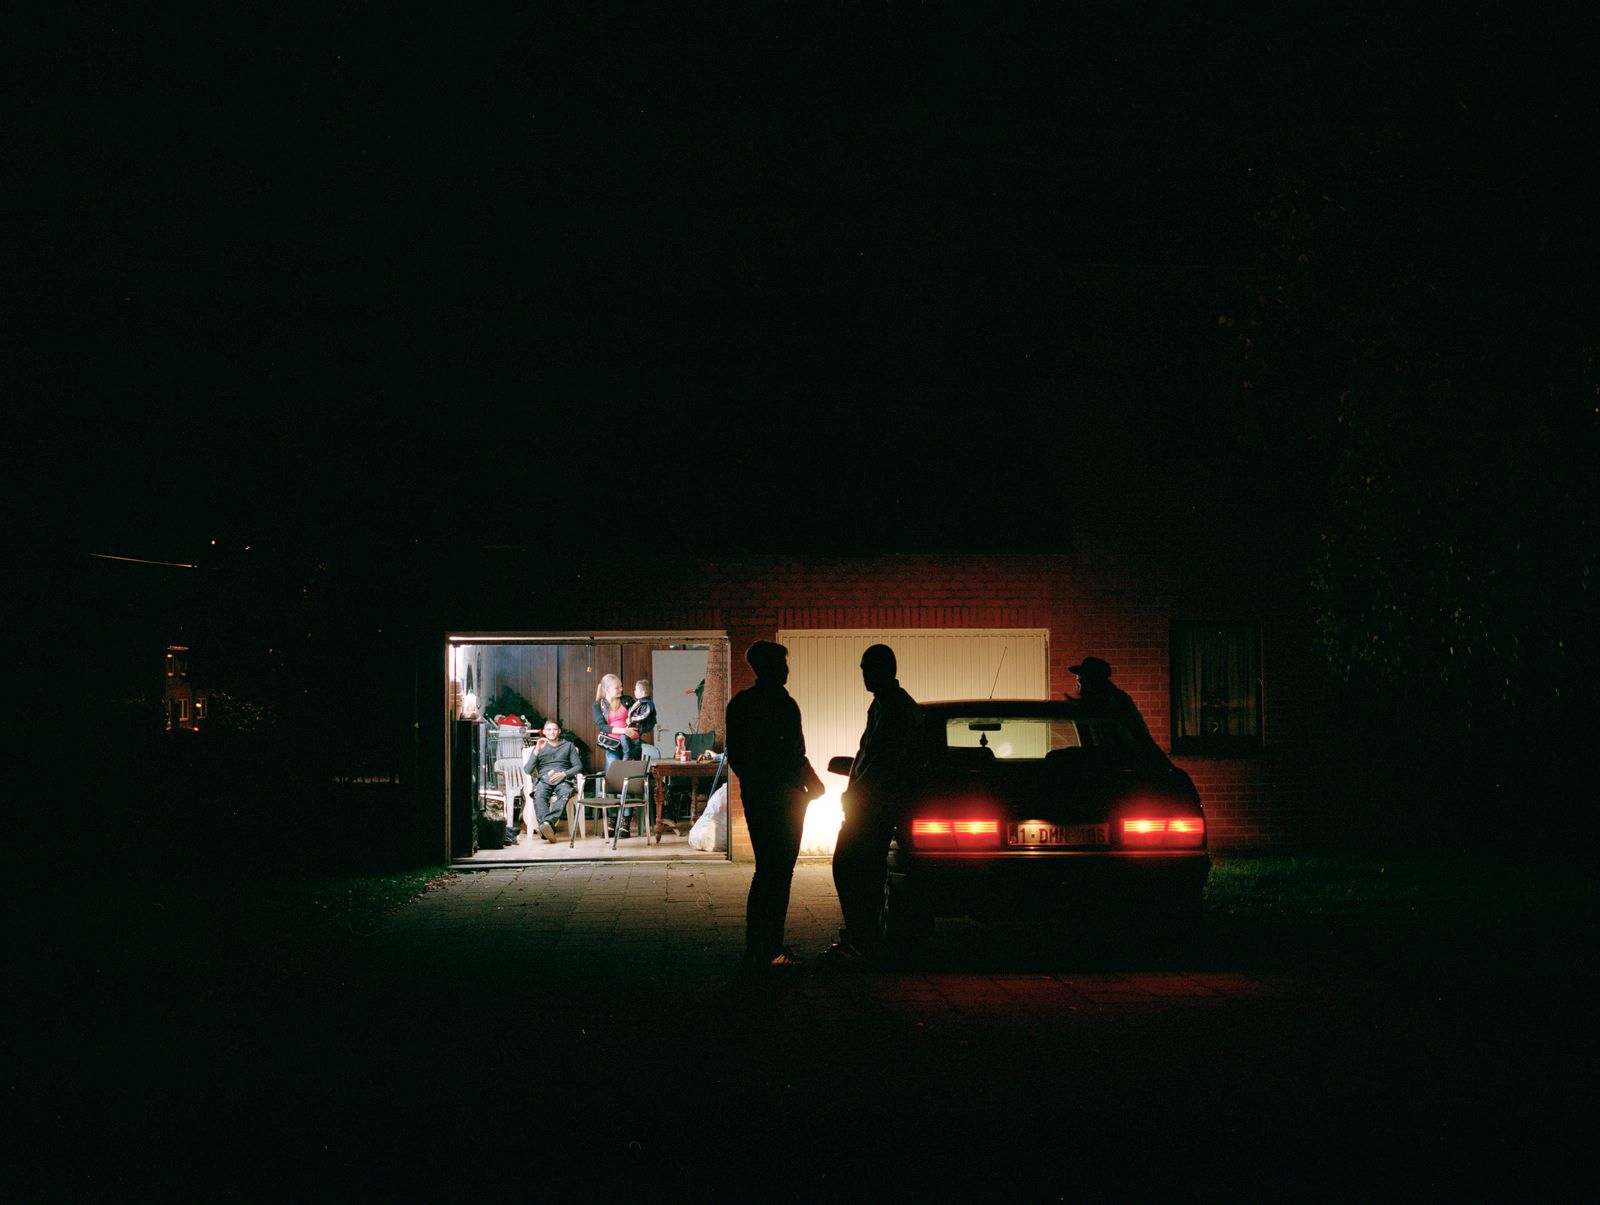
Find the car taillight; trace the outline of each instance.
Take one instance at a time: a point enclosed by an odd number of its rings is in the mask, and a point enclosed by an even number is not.
[[[980,819],[958,820],[954,822],[957,849],[995,847],[999,845],[999,825],[996,819]]]
[[[912,820],[910,828],[913,845],[923,849],[960,849],[991,848],[999,846],[999,822],[995,819],[957,819],[920,817]]]
[[[1203,817],[1136,817],[1124,818],[1121,823],[1124,846],[1138,848],[1200,848],[1204,842],[1205,829]]]
[[[1167,826],[1167,831],[1169,838],[1182,836],[1191,837],[1204,834],[1204,819],[1199,817],[1179,817],[1170,819]]]

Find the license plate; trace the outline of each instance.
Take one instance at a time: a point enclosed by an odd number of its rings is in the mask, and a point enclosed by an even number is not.
[[[1065,825],[1042,822],[1018,822],[1007,825],[1007,843],[1014,846],[1088,846],[1108,844],[1109,824]]]

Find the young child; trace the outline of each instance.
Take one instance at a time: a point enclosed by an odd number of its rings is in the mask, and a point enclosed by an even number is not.
[[[657,711],[651,696],[653,687],[651,680],[640,678],[635,685],[635,699],[630,707],[628,715],[628,727],[634,738],[642,745],[654,748],[654,732],[657,725]],[[650,756],[660,756],[658,750]]]
[[[657,712],[652,697],[653,685],[650,679],[642,678],[635,683],[635,700],[630,708],[628,716],[629,731],[635,733],[646,757],[657,758],[661,755],[654,744],[654,733],[657,726]],[[672,821],[663,817],[664,798],[656,801],[656,820],[654,832],[658,838],[665,832],[678,833],[677,827]]]

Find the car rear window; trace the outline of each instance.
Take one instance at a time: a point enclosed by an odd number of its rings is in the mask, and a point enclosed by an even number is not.
[[[1113,720],[1051,716],[1001,716],[963,715],[946,717],[944,731],[946,748],[953,751],[985,748],[995,759],[1007,761],[1042,761],[1055,750],[1082,748],[1106,750],[1121,760],[1132,755],[1133,739],[1123,726]]]

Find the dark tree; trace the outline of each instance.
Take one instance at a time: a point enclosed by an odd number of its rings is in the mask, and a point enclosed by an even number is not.
[[[1264,243],[1261,272],[1241,307],[1220,320],[1233,341],[1239,383],[1238,420],[1243,437],[1301,470],[1282,482],[1317,522],[1304,577],[1318,645],[1334,675],[1409,743],[1461,765],[1495,761],[1482,786],[1508,779],[1507,763],[1520,759],[1548,766],[1567,761],[1594,662],[1594,586],[1600,415],[1592,290],[1537,260],[1504,261],[1488,250],[1430,244],[1396,221],[1398,181],[1347,171],[1331,184],[1283,186],[1258,212]]]

